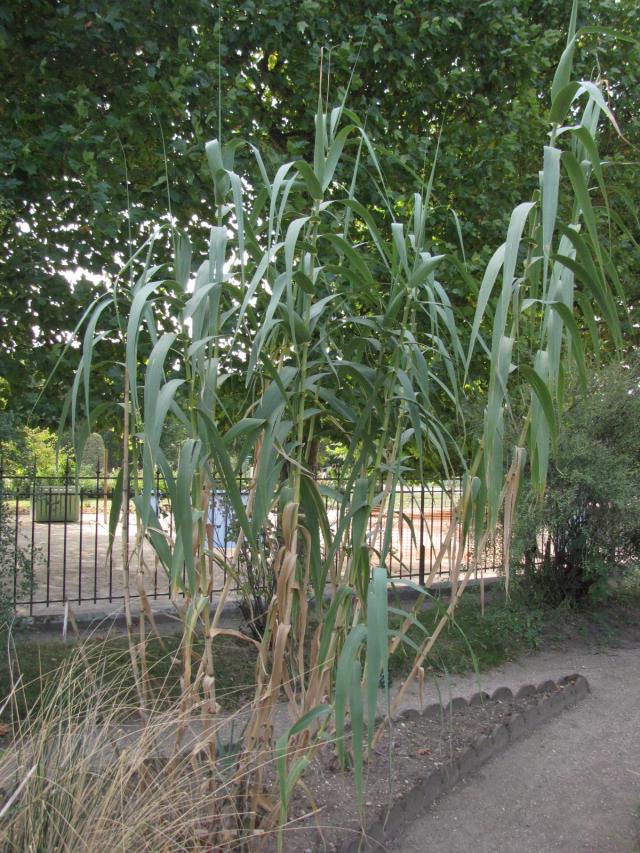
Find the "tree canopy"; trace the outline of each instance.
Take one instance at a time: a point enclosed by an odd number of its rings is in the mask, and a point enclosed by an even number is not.
[[[170,215],[181,228],[205,234],[213,190],[203,151],[208,138],[242,136],[277,158],[303,156],[311,146],[321,60],[329,80],[328,100],[338,103],[348,90],[347,105],[365,119],[368,133],[391,152],[385,166],[388,199],[401,211],[413,173],[429,170],[441,132],[431,214],[431,230],[441,249],[455,249],[461,236],[471,260],[499,242],[505,223],[495,219],[495,210],[507,211],[530,194],[548,116],[548,91],[570,9],[569,0],[518,0],[512,2],[361,0],[339,5],[322,0],[209,3],[204,0],[133,0],[124,3],[101,0],[21,0],[0,11],[0,60],[5,84],[0,100],[0,225],[3,246],[0,273],[0,373],[9,382],[8,406],[28,412],[82,313],[99,290],[99,279],[116,274],[131,247]],[[609,155],[631,160],[640,125],[632,105],[638,89],[638,46],[616,38],[585,34],[580,55],[584,70],[615,81],[607,91],[625,138],[609,134]],[[580,24],[604,26],[628,35],[634,32],[634,2],[597,0],[583,10]],[[61,393],[70,383],[71,364],[59,372],[38,409],[42,421],[52,422],[59,413]],[[97,381],[99,396],[114,397],[118,373],[107,362]],[[622,198],[633,212],[637,192],[629,179]],[[239,150],[240,168],[254,168],[250,149]],[[470,296],[462,290],[451,297],[463,301]]]

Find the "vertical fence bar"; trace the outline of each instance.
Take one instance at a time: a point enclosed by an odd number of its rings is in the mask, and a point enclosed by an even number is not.
[[[94,554],[93,577],[93,602],[96,603],[97,599],[97,576],[98,556],[99,542],[98,538],[99,522],[100,498],[100,469],[98,463],[96,478],[96,491],[95,506],[94,529]],[[106,509],[106,499],[103,495],[104,506]],[[106,512],[103,515],[106,524]],[[105,479],[102,483],[106,483]]]
[[[126,468],[125,474],[122,479],[123,487],[121,524],[122,550],[123,568],[122,574],[123,588],[122,593],[125,597],[124,582],[129,576],[128,568],[129,564],[129,499],[131,491],[131,480],[130,461]],[[128,453],[128,444],[124,449],[125,457]],[[129,589],[127,589],[127,596],[129,593]]]
[[[425,515],[425,535],[429,541],[429,563],[428,570],[425,566],[425,575],[431,576],[439,553],[439,547],[436,542],[437,495],[438,485],[433,485],[429,487],[428,505]]]
[[[399,524],[399,543],[398,548],[400,560],[399,561],[399,574],[400,578],[407,574],[404,567],[405,562],[404,545],[404,539],[406,522],[404,519],[404,497],[405,493],[404,484],[401,480],[400,485],[400,505],[397,511],[394,506],[394,512],[398,512]],[[411,570],[411,548],[412,544],[411,529],[409,531],[409,559],[408,563],[409,575]],[[392,532],[391,545],[391,550],[393,553],[393,534]]]
[[[373,524],[372,513],[370,512],[368,517],[367,524],[366,543],[375,546],[375,543],[371,541],[372,525]],[[378,506],[378,512],[381,513],[383,508],[380,503]]]
[[[229,538],[227,534],[228,512],[228,503],[222,499],[223,493],[221,489],[215,488],[213,495],[211,520],[212,540],[213,549],[222,551],[225,565],[223,568],[223,582],[226,582],[227,571],[226,566],[229,555]],[[238,482],[241,495],[242,495],[242,479],[240,475]],[[221,517],[222,523],[218,522]]]
[[[114,538],[112,546],[109,550],[108,584],[108,599],[111,604],[113,598],[113,552],[115,548],[115,535],[117,531],[117,526],[118,522],[116,519],[116,528],[114,531]],[[112,502],[114,501],[115,497],[112,491],[111,498]]]
[[[108,484],[108,450],[105,444],[104,450],[103,463],[103,520],[104,524],[108,524],[108,504],[107,500]]]
[[[442,547],[442,543],[444,538],[443,534],[444,514],[444,497],[445,491],[443,485],[440,485],[440,496],[439,529],[439,534],[440,548]],[[443,573],[443,565],[441,562],[438,574],[441,576]],[[449,552],[449,575],[451,570],[450,559],[450,549]]]
[[[425,515],[425,486],[422,482],[420,490],[420,526],[419,549],[419,572],[418,581],[421,586],[423,586],[425,581],[425,552],[424,537]]]
[[[18,510],[19,509],[18,496],[19,488],[16,482],[15,487],[16,498],[15,507],[15,525],[14,548],[13,598],[15,603],[17,596],[17,575],[18,553],[18,546],[19,538],[18,529],[19,525]],[[4,484],[3,482],[0,497],[4,502]]]
[[[108,601],[111,603],[113,600],[113,553],[114,547],[112,547],[109,552],[108,582]]]
[[[63,533],[63,576],[62,597],[63,601],[66,601],[67,561],[67,520],[69,508],[68,504],[69,488],[69,465],[68,460],[65,469],[64,490],[64,496]]]
[[[29,614],[33,614],[35,583],[35,568],[36,560],[35,537],[35,512],[36,490],[36,481],[35,474],[30,484],[31,500],[31,540],[30,557],[31,575],[29,587]]]
[[[78,570],[78,603],[82,603],[82,564],[83,542],[83,496],[84,490],[81,485],[79,492],[79,506],[80,510],[79,519],[79,547]]]
[[[390,493],[386,513],[383,515],[384,505],[385,478],[381,475],[380,482],[380,491],[383,496],[380,506],[381,519],[381,523],[378,527],[378,534],[377,549],[379,554],[382,548],[389,511],[392,509],[392,516],[390,521],[392,533],[391,543],[393,543],[393,533],[395,525],[395,515],[397,511],[395,502],[396,496],[395,491],[392,497]]]
[[[47,570],[46,575],[47,579],[46,584],[46,603],[48,607],[50,603],[51,562],[51,538],[52,496],[51,485],[48,486],[47,517]]]
[[[160,474],[159,469],[156,469],[155,482],[155,503],[154,507],[155,511],[155,519],[151,522],[160,526],[160,518],[161,514],[160,505],[161,496],[160,483]],[[153,587],[153,596],[154,600],[157,600],[158,594],[157,582],[158,574],[158,559],[154,552],[154,564]]]

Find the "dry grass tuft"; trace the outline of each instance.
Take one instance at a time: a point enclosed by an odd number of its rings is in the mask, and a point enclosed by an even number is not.
[[[240,728],[232,723],[240,713],[216,720],[217,761],[211,762],[207,751],[213,732],[205,732],[199,717],[191,713],[183,720],[183,703],[164,701],[149,705],[141,719],[129,676],[116,681],[103,665],[90,665],[81,645],[75,655],[60,670],[34,706],[23,712],[24,688],[16,672],[13,690],[4,702],[5,714],[10,708],[14,738],[0,758],[0,850],[5,851],[69,851],[132,850],[152,852],[244,849],[244,820],[232,803],[237,761],[228,740]],[[179,750],[175,733],[186,730]]]

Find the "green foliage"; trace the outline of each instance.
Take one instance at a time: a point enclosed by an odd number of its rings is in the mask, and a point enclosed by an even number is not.
[[[357,787],[361,790],[365,707],[372,725],[380,675],[386,684],[388,654],[402,641],[416,652],[412,676],[450,623],[474,565],[461,568],[468,538],[480,551],[501,516],[512,511],[527,446],[534,489],[544,492],[567,356],[584,365],[582,324],[596,324],[596,310],[614,343],[621,340],[615,271],[599,238],[592,200],[604,198],[596,139],[601,115],[612,121],[598,85],[570,82],[575,14],[553,93],[551,135],[535,168],[532,198],[492,217],[507,220],[506,236],[475,278],[474,266],[437,249],[438,206],[434,198],[436,163],[401,206],[387,186],[386,160],[357,116],[343,104],[328,109],[322,76],[312,142],[277,167],[253,145],[216,138],[205,147],[213,188],[208,245],[200,247],[179,227],[168,227],[147,239],[125,265],[121,278],[88,312],[81,357],[71,391],[71,416],[77,453],[100,419],[101,407],[92,405],[91,382],[105,341],[125,340],[125,410],[131,424],[131,466],[142,465],[143,483],[135,495],[139,538],[146,536],[181,603],[184,633],[182,686],[186,708],[202,695],[205,713],[215,714],[214,660],[224,598],[242,573],[242,547],[262,578],[271,572],[277,585],[264,620],[254,703],[230,796],[235,814],[248,815],[254,792],[264,790],[263,770],[253,765],[257,749],[273,750],[272,708],[283,689],[289,698],[293,727],[276,749],[284,810],[303,766],[321,744],[317,720],[331,707],[340,758],[347,762],[346,713],[351,717],[351,755]],[[466,473],[460,507],[461,541],[455,543],[458,579],[448,612],[417,645],[405,633],[416,620],[407,615],[399,633],[388,635],[388,568],[398,484],[434,473]],[[204,533],[211,491],[222,485],[240,529],[236,548],[226,556],[207,547]],[[470,372],[480,373],[487,391],[482,433],[463,443],[462,403]],[[314,480],[318,442],[335,440],[337,433],[347,450],[334,489]],[[157,525],[150,506],[158,468],[163,475],[174,524],[171,537]],[[173,468],[161,443],[165,425],[175,418],[186,431]],[[226,570],[228,580],[215,612],[210,604],[213,562]],[[237,473],[247,461],[255,468],[247,502],[237,485]],[[205,655],[197,671],[191,666],[196,630],[205,637]],[[319,626],[308,639],[309,595],[315,598]],[[144,673],[143,647],[130,640],[131,662]],[[507,441],[505,421],[519,414],[515,447]],[[464,292],[476,302],[472,319],[456,299]],[[173,244],[171,264],[165,263],[165,243]],[[272,528],[276,547],[264,545]],[[257,165],[243,167],[249,152]],[[331,498],[331,520],[323,499]],[[333,598],[325,609],[327,586]]]
[[[88,476],[95,475],[98,470],[102,472],[104,469],[104,462],[105,444],[102,436],[98,433],[92,433],[88,438],[84,446],[81,464],[81,474]]]
[[[511,601],[506,601],[501,587],[498,591],[488,590],[485,612],[481,612],[480,598],[477,590],[468,592],[457,607],[455,615],[441,636],[433,652],[425,661],[425,669],[439,674],[460,673],[475,670],[484,671],[514,658],[524,650],[537,647],[541,639],[546,617],[544,610],[534,606],[521,595],[514,594]],[[408,636],[416,643],[421,643],[424,630],[430,635],[445,613],[449,601],[435,598],[418,617],[422,628],[412,628]],[[390,659],[390,670],[394,677],[405,675],[412,663],[413,655],[409,647],[405,646],[398,649]]]
[[[0,119],[0,318],[0,374],[8,381],[11,406],[28,413],[85,307],[101,292],[104,280],[116,276],[133,232],[136,241],[168,218],[163,136],[169,160],[169,205],[179,227],[190,232],[197,257],[203,257],[197,240],[209,218],[209,178],[203,150],[208,138],[243,134],[263,151],[268,164],[310,156],[321,47],[330,71],[330,99],[337,104],[349,86],[349,106],[364,118],[371,138],[393,153],[388,168],[389,199],[382,205],[374,170],[359,194],[377,220],[388,215],[387,203],[398,219],[406,219],[416,175],[424,176],[424,163],[432,160],[440,127],[444,126],[431,212],[432,253],[456,248],[463,237],[470,266],[477,273],[501,238],[510,210],[535,189],[538,166],[537,145],[544,143],[550,104],[547,97],[570,11],[570,0],[502,0],[481,4],[471,0],[436,0],[426,5],[416,0],[358,0],[352,3],[237,0],[213,7],[198,0],[175,2],[79,0],[15,0],[0,12],[0,61],[5,97]],[[589,78],[595,67],[627,139],[637,145],[638,46],[584,32],[578,39],[576,79]],[[636,158],[630,145],[605,130],[612,192],[621,200],[621,218],[637,222],[637,183],[615,164]],[[635,37],[635,3],[631,0],[594,0],[580,9],[579,25],[602,25]],[[100,370],[91,374],[96,398],[110,402],[121,394],[117,338],[102,342]],[[71,380],[71,365],[65,359],[40,403],[36,415],[51,425]],[[454,277],[446,280],[449,298],[470,317],[475,296]],[[258,174],[247,148],[238,152],[240,173]],[[171,240],[165,235],[155,246],[161,261],[171,260]],[[624,262],[636,269],[632,241],[625,237]],[[349,170],[340,165],[338,175],[348,182]],[[71,288],[68,275],[80,276]],[[372,167],[365,150],[362,164]],[[621,232],[614,219],[613,237]]]
[[[516,537],[516,557],[524,555],[527,568],[526,581],[538,596],[553,604],[565,599],[577,600],[587,595],[600,596],[622,576],[631,578],[640,565],[640,450],[636,428],[640,420],[640,360],[634,351],[624,360],[593,372],[586,395],[582,397],[575,381],[569,388],[567,408],[563,416],[556,455],[551,465],[547,493],[543,501],[537,501],[530,495],[523,501]]]
[[[58,435],[48,428],[22,426],[14,419],[11,429],[7,431],[8,440],[2,442],[3,463],[8,474],[14,474],[18,476],[30,476],[35,472],[38,477],[63,477],[67,469],[71,475],[75,470],[72,450],[65,444],[59,446]]]
[[[21,427],[21,418],[14,412],[3,409],[0,412],[0,448],[4,449],[7,444],[14,441],[18,432]],[[8,389],[8,382],[5,387]]]
[[[7,636],[7,625],[14,612],[14,602],[16,597],[21,598],[29,595],[33,585],[33,574],[31,561],[26,551],[16,541],[15,525],[10,522],[6,501],[0,487],[0,650],[2,650]]]
[[[3,657],[0,667],[0,695],[7,696],[11,690],[9,663],[14,667],[14,675],[22,673],[24,688],[20,710],[35,709],[54,687],[63,666],[78,655],[78,643],[72,640],[48,639],[41,641],[18,636],[10,658]],[[256,654],[250,644],[222,636],[219,647],[226,652],[216,659],[216,679],[220,688],[219,700],[223,708],[231,712],[240,708],[251,698]],[[101,672],[105,683],[111,682],[119,687],[127,685],[130,701],[135,701],[135,691],[131,676],[126,637],[114,635],[107,638],[93,637],[83,641],[82,649],[90,666]],[[169,635],[149,640],[146,650],[150,676],[155,686],[159,688],[159,705],[175,702],[180,696],[179,658],[181,635]],[[195,647],[196,657],[204,652],[203,644],[200,640]]]

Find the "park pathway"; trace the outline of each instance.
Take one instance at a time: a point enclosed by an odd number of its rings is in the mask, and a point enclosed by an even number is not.
[[[503,684],[513,688],[575,672],[585,675],[591,686],[591,695],[574,707],[487,763],[478,774],[463,781],[389,845],[389,853],[629,853],[640,850],[638,835],[640,818],[640,648],[590,650],[582,649],[541,652],[480,675],[482,688],[490,691]],[[477,676],[454,678],[446,688],[453,695],[468,695],[477,689]]]

